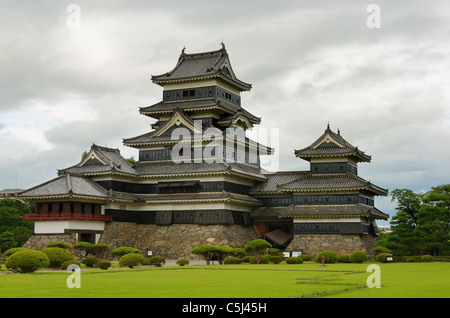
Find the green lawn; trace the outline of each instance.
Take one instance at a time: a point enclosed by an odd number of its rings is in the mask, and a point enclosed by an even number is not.
[[[11,297],[16,298],[27,297],[108,297],[195,298],[281,298],[304,297],[357,297],[384,298],[421,297],[444,298],[450,297],[450,263],[437,262],[427,263],[404,263],[380,264],[381,274],[381,288],[367,288],[366,283],[367,277],[371,274],[365,271],[370,262],[362,264],[329,264],[324,268],[313,262],[305,262],[304,264],[292,265],[283,263],[278,265],[270,264],[213,265],[207,266],[165,267],[160,268],[148,267],[129,269],[111,268],[105,271],[99,270],[80,271],[81,288],[67,288],[66,281],[71,273],[65,272],[39,272],[31,274],[0,274],[0,298]]]

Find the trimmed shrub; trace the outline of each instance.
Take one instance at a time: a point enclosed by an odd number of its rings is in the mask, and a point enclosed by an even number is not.
[[[152,265],[156,267],[160,267],[165,264],[165,259],[161,256],[152,256],[150,259],[150,265]]]
[[[17,271],[23,273],[30,273],[35,271],[40,268],[49,267],[50,263],[48,256],[44,253],[40,251],[30,250],[23,250],[25,251],[20,251],[13,254],[6,260],[5,266],[9,269]]]
[[[247,243],[244,247],[246,253],[252,256],[254,256],[256,263],[260,263],[260,261],[262,257],[260,256],[264,255],[267,249],[272,247],[272,245],[268,242],[262,239],[256,239]]]
[[[180,259],[176,261],[176,265],[177,263],[180,267],[181,266],[189,265],[189,260],[185,259]]]
[[[247,255],[243,257],[242,258],[242,262],[246,263],[250,263],[251,259],[251,256]]]
[[[17,252],[27,250],[26,248],[18,247],[14,248],[11,248],[7,250],[3,253],[3,256],[8,257],[13,254]]]
[[[373,253],[374,251],[375,255],[380,255],[378,254],[384,253],[391,254],[392,252],[391,250],[385,247],[381,246],[377,246],[373,248],[372,251]]]
[[[81,263],[75,260],[69,260],[62,263],[61,268],[63,270],[67,270],[67,267],[72,264],[79,265],[77,266],[81,267]]]
[[[299,256],[296,257],[297,261],[297,264],[303,264],[303,259]]]
[[[239,258],[235,257],[229,257],[224,260],[224,264],[228,265],[229,264],[239,264],[243,261]]]
[[[110,246],[106,244],[102,243],[98,243],[96,244],[92,244],[89,249],[92,254],[99,258],[105,258],[110,249]]]
[[[289,264],[298,264],[297,261],[297,257],[290,257],[286,259],[286,263]]]
[[[120,257],[126,254],[133,253],[139,253],[140,255],[141,251],[139,249],[131,247],[120,247],[111,251],[111,255],[115,257]]]
[[[246,254],[246,253],[244,249],[242,248],[234,248],[233,253],[234,256],[240,258],[241,258],[247,255]]]
[[[338,255],[337,258],[337,262],[342,263],[350,263],[350,255],[344,254],[342,255]]]
[[[278,264],[282,262],[282,257],[280,256],[270,256],[269,258],[271,263]]]
[[[103,270],[107,270],[110,266],[111,268],[111,262],[107,261],[101,261],[97,263],[96,266],[97,267]]]
[[[191,252],[192,254],[196,254],[200,256],[206,261],[206,265],[210,265],[211,258],[214,256],[217,250],[217,246],[206,244],[208,245],[204,245],[198,246],[192,249]]]
[[[302,261],[309,261],[313,258],[309,255],[305,255],[307,254],[303,255],[298,256],[300,257],[304,260]]]
[[[354,251],[350,256],[350,262],[355,263],[362,263],[368,260],[368,257],[366,253],[362,251]]]
[[[62,242],[51,242],[46,245],[47,248],[52,247],[56,247],[64,249],[69,249],[70,247],[70,245],[66,243]]]
[[[315,257],[315,262],[320,263],[322,262],[322,256],[324,256],[324,263],[335,263],[337,259],[337,254],[334,252],[330,250],[326,250],[321,252]]]
[[[424,255],[422,256],[421,257],[421,262],[431,262],[433,261],[433,257],[430,255]]]
[[[80,258],[87,255],[92,244],[88,242],[78,242],[72,245],[72,253],[78,257],[79,258]]]
[[[387,256],[392,256],[392,254],[388,253],[381,253],[377,255],[375,259],[377,262],[381,262],[385,263],[389,261],[387,261]]]
[[[67,250],[62,248],[56,247],[49,247],[42,250],[42,252],[46,254],[50,262],[50,263],[49,267],[56,268],[61,268],[62,264],[66,261],[75,259],[74,258],[74,256]]]
[[[95,267],[96,265],[99,261],[96,257],[95,257],[89,256],[91,257],[85,257],[87,258],[83,259],[82,263],[86,265],[88,267]]]
[[[127,267],[132,268],[135,266],[141,265],[145,260],[145,258],[140,254],[132,253],[128,253],[130,254],[123,255],[119,260],[119,266],[122,267]]]
[[[261,256],[260,260],[260,264],[269,264],[270,262],[270,257],[268,255],[265,255]]]

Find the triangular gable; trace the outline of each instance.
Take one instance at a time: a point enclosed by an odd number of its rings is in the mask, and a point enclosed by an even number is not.
[[[162,135],[171,128],[175,126],[179,126],[182,125],[189,129],[191,131],[195,133],[202,134],[202,131],[198,129],[199,128],[195,126],[194,122],[185,115],[183,113],[181,110],[177,110],[172,116],[160,129],[156,131],[152,137],[156,137]]]

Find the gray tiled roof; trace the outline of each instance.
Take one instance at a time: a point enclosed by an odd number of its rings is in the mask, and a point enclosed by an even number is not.
[[[319,157],[328,156],[343,155],[354,156],[358,161],[371,162],[371,156],[367,155],[356,147],[352,145],[341,136],[340,133],[336,133],[331,130],[328,125],[324,133],[313,143],[307,147],[299,150],[295,150],[295,155],[306,160],[310,160],[311,157]],[[321,142],[327,134],[343,146],[341,147],[333,143]]]
[[[84,159],[79,163],[73,166],[63,169],[58,170],[59,175],[60,174],[70,173],[75,174],[86,174],[95,173],[114,172],[118,172],[128,174],[136,174],[132,164],[123,157],[121,155],[119,150],[111,148],[103,147],[93,144],[87,158]],[[91,159],[91,157],[95,157],[96,155],[103,163],[95,159]]]
[[[159,114],[164,113],[169,113],[174,112],[178,109],[182,109],[187,112],[203,109],[208,109],[217,108],[221,109],[229,115],[223,115],[226,117],[230,115],[234,116],[238,111],[244,116],[248,118],[250,122],[258,124],[261,122],[261,118],[256,116],[252,114],[246,110],[236,105],[227,102],[222,100],[214,97],[200,99],[181,101],[162,101],[152,105],[139,108],[140,113],[155,118],[159,118]]]
[[[378,219],[388,219],[389,215],[386,214],[376,208],[360,204],[353,204],[349,205],[292,205],[281,210],[278,217],[334,217],[332,216],[339,217],[366,216],[374,217]]]
[[[308,173],[308,171],[280,171],[282,172],[270,173],[266,175],[267,179],[265,182],[256,184],[251,190],[250,193],[273,192],[277,192],[280,184],[284,184],[295,180],[299,178],[300,176]]]
[[[287,191],[309,191],[332,190],[361,189],[365,189],[381,195],[387,195],[387,190],[379,187],[359,177],[349,173],[331,174],[312,174],[308,172],[300,175],[297,179],[283,184],[278,184],[279,189]]]
[[[189,201],[209,201],[213,200],[226,201],[238,201],[245,202],[251,205],[258,205],[262,204],[260,201],[250,196],[246,195],[237,194],[223,191],[224,192],[214,192],[192,193],[170,194],[160,194],[138,195],[139,199],[147,202],[148,203],[158,203],[164,201],[170,201],[176,203],[181,203]]]
[[[199,174],[219,173],[232,172],[254,177],[261,180],[265,180],[266,179],[265,175],[266,171],[260,168],[238,163],[211,163],[207,164],[203,163],[182,163],[176,164],[172,162],[137,162],[135,166],[136,171],[142,176],[156,176],[165,175],[169,176],[174,175]]]
[[[175,67],[169,72],[159,75],[152,76],[152,81],[158,84],[175,81],[189,80],[197,78],[214,77],[219,77],[237,86],[242,91],[251,89],[251,84],[246,83],[236,78],[232,69],[228,54],[223,44],[221,49],[215,51],[191,54],[186,54],[184,48]],[[228,68],[228,70],[224,70],[224,66]]]
[[[108,191],[90,179],[86,177],[78,175],[74,175],[67,173],[49,181],[20,193],[18,197],[25,198],[56,197],[76,196],[85,197],[91,197],[105,199],[108,197]]]

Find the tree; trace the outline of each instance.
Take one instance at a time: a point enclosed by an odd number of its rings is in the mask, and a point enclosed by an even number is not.
[[[420,239],[422,252],[428,251],[435,256],[441,252],[449,250],[450,231],[450,184],[432,187],[432,190],[423,197],[423,203],[418,212],[418,223],[415,229],[415,233]]]
[[[32,202],[23,202],[19,200],[7,199],[2,199],[0,202],[0,235],[5,232],[10,232],[13,234],[13,238],[17,247],[22,246],[28,239],[33,233],[34,222],[30,221],[25,221],[22,219],[22,215],[31,213],[35,208],[35,204]]]
[[[232,247],[226,246],[217,246],[217,249],[215,255],[220,265],[222,265],[226,257],[227,257],[232,254],[234,250]]]
[[[392,192],[394,200],[398,200],[397,214],[392,217],[391,225],[392,233],[386,234],[378,245],[384,246],[392,250],[394,254],[401,255],[414,255],[428,253],[435,255],[446,253],[450,248],[450,235],[449,231],[450,223],[450,184],[432,187],[432,190],[424,194],[418,194],[408,189],[397,189]]]
[[[210,262],[213,256],[215,256],[215,255],[217,251],[217,246],[211,245],[202,245],[194,248],[191,251],[192,254],[196,254],[200,256],[206,261],[206,265],[210,265]]]
[[[254,257],[257,264],[260,264],[261,256],[265,254],[265,252],[267,249],[272,247],[272,245],[266,241],[262,239],[256,239],[249,242],[244,246],[244,250],[250,255]]]
[[[6,231],[1,234],[0,235],[0,253],[3,252],[4,252],[14,247],[16,247],[16,242],[15,242],[13,233],[10,231]]]

